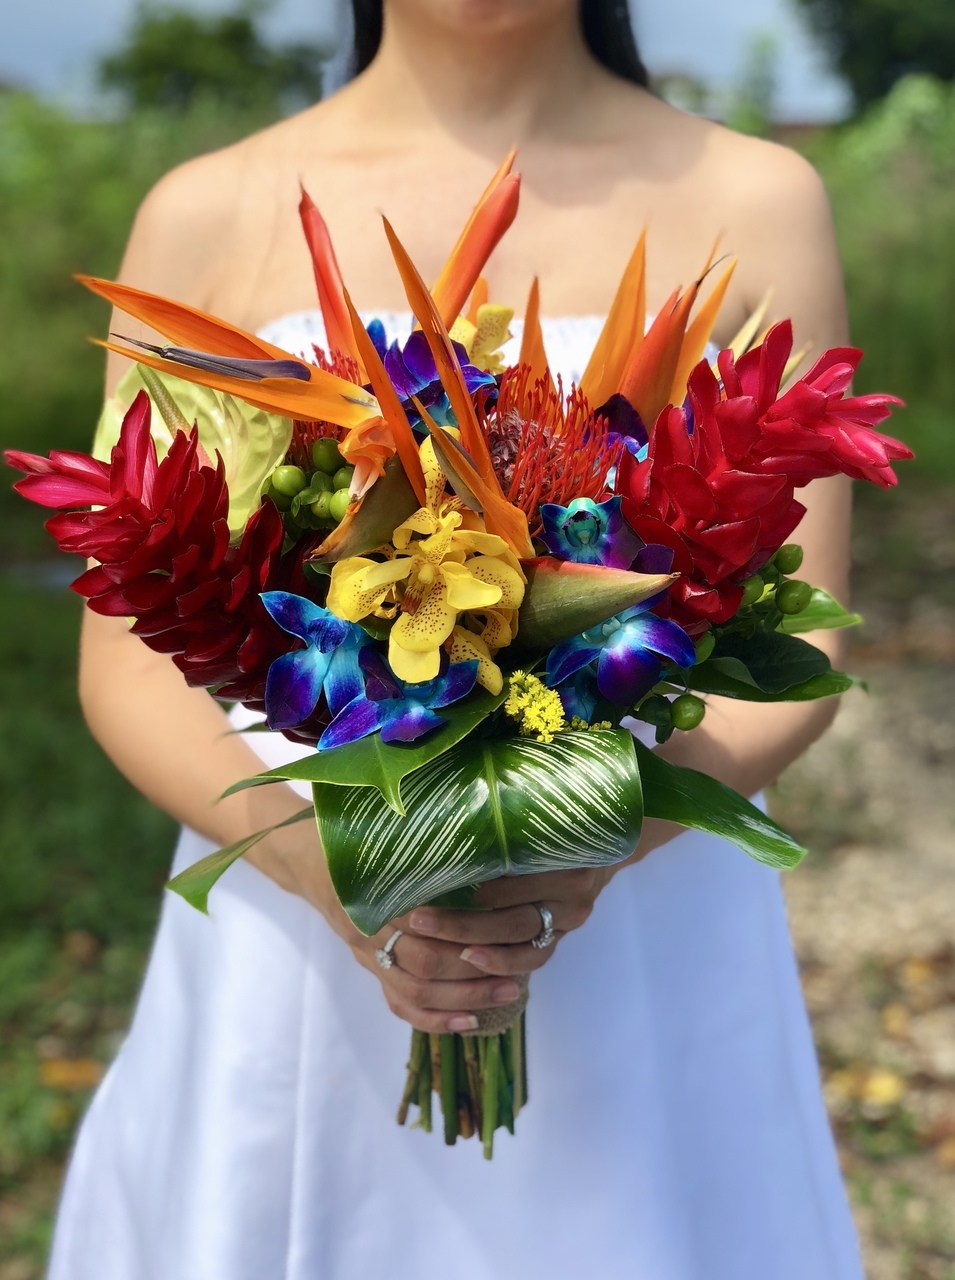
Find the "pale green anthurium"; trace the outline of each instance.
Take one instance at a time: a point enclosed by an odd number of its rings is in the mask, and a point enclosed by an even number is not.
[[[211,460],[219,453],[224,462],[229,495],[229,529],[234,542],[241,535],[252,513],[257,509],[270,474],[284,459],[292,439],[292,420],[254,408],[233,396],[166,374],[161,375],[137,363],[129,369],[105,403],[94,437],[93,456],[106,462],[119,436],[123,418],[139,391],[146,390],[154,407],[151,431],[160,459],[167,453],[177,431],[198,425],[200,443]]]

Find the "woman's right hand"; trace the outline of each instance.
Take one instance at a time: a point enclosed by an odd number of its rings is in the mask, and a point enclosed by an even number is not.
[[[360,933],[342,908],[331,883],[326,861],[312,823],[304,823],[277,832],[245,856],[260,870],[313,905],[351,949],[357,961],[379,980],[391,1011],[418,1030],[437,1034],[477,1030],[477,1011],[512,1004],[520,993],[513,977],[489,976],[460,958],[462,945],[416,934],[407,915],[393,921],[370,938]],[[403,932],[392,950],[393,967],[383,969],[374,954],[383,947],[398,929]]]

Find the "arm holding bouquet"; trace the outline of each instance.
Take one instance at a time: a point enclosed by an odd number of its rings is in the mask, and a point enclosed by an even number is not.
[[[874,429],[889,413],[891,397],[848,395],[859,353],[836,344],[794,382],[793,322],[825,343],[843,341],[842,299],[823,205],[779,257],[771,241],[742,295],[747,299],[775,274],[790,320],[767,327],[764,305],[712,363],[705,350],[736,266],[709,260],[699,280],[672,295],[647,325],[645,241],[639,241],[581,383],[567,391],[547,365],[534,282],[518,363],[506,368],[498,350],[513,311],[491,302],[480,270],[516,215],[518,184],[510,156],[488,187],[430,292],[387,221],[385,233],[418,327],[403,347],[353,310],[321,215],[303,192],[301,208],[329,342],[313,364],[199,310],[121,283],[85,282],[156,334],[117,319],[111,352],[135,357],[107,463],[75,455],[11,455],[25,496],[62,511],[49,523],[62,548],[93,557],[76,588],[97,615],[84,641],[84,704],[97,737],[145,794],[227,848],[178,875],[172,886],[203,910],[212,884],[243,853],[280,884],[312,902],[382,981],[391,1007],[417,1027],[401,1120],[414,1102],[429,1128],[432,1088],[441,1094],[447,1140],[479,1129],[488,1155],[498,1123],[511,1126],[525,1094],[520,1005],[503,1023],[488,1010],[513,1004],[520,978],[548,958],[532,941],[580,927],[610,876],[688,826],[725,836],[770,866],[793,866],[804,851],[743,798],[774,778],[827,726],[833,697],[852,683],[801,635],[851,624],[845,609],[849,477],[894,484],[891,462],[909,451]],[[265,713],[269,728],[317,749],[304,759],[251,778],[259,763],[201,690]],[[282,780],[311,783],[323,851],[293,823],[305,815]],[[632,739],[628,716],[654,728],[659,754]],[[402,929],[397,967],[377,947]],[[133,655],[126,619],[153,653]],[[124,274],[153,280],[137,267],[135,239]]]

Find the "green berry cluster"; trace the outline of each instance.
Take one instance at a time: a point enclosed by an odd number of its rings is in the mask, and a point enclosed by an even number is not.
[[[788,576],[797,572],[801,566],[803,558],[802,548],[797,544],[786,544],[780,548],[760,573],[752,576],[743,583],[741,610],[750,612],[761,617],[771,615],[795,615],[804,611],[812,601],[812,588],[808,583]]]
[[[309,474],[300,466],[289,464],[281,465],[272,472],[266,494],[284,514],[287,529],[293,536],[304,530],[321,530],[334,528],[342,520],[349,503],[349,488],[355,468],[346,464],[336,441],[330,437],[321,437],[313,445],[311,451],[313,468]]]

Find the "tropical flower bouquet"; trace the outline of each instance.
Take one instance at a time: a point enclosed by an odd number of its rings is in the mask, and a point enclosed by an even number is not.
[[[133,634],[171,656],[188,683],[264,713],[268,728],[315,747],[308,756],[239,785],[295,780],[312,784],[315,813],[333,884],[350,919],[368,936],[423,903],[466,906],[475,887],[497,876],[615,864],[634,853],[644,814],[717,834],[772,867],[792,867],[804,851],[763,813],[713,778],[669,764],[630,731],[641,720],[660,743],[701,723],[706,693],[765,702],[829,697],[853,683],[799,634],[856,622],[831,596],[795,578],[802,552],[788,541],[803,513],[795,488],[836,472],[888,486],[906,447],[876,431],[894,400],[847,394],[861,352],[832,350],[781,394],[795,366],[789,323],[762,332],[759,312],[712,365],[705,351],[734,263],[728,263],[704,299],[701,281],[674,294],[647,328],[641,238],[580,385],[565,389],[546,363],[536,283],[527,305],[519,361],[506,368],[500,353],[513,311],[489,302],[480,270],[517,211],[518,182],[509,157],[476,207],[439,279],[429,292],[388,223],[384,226],[417,326],[403,346],[360,320],[342,283],[323,219],[304,193],[301,208],[329,344],[309,362],[197,310],[118,284],[86,279],[86,285],[170,340],[162,347],[128,339],[104,344],[137,360],[106,409],[94,453],[7,454],[24,497],[60,511],[47,524],[61,548],[96,561],[72,586],[99,613],[131,618]],[[437,1093],[446,1141],[479,1133],[490,1156],[496,1128],[512,1125],[527,1095],[522,1001],[486,1016],[475,1036],[414,1036],[400,1122],[414,1105],[428,1130]],[[182,872],[170,886],[203,910],[212,884],[263,832]]]

